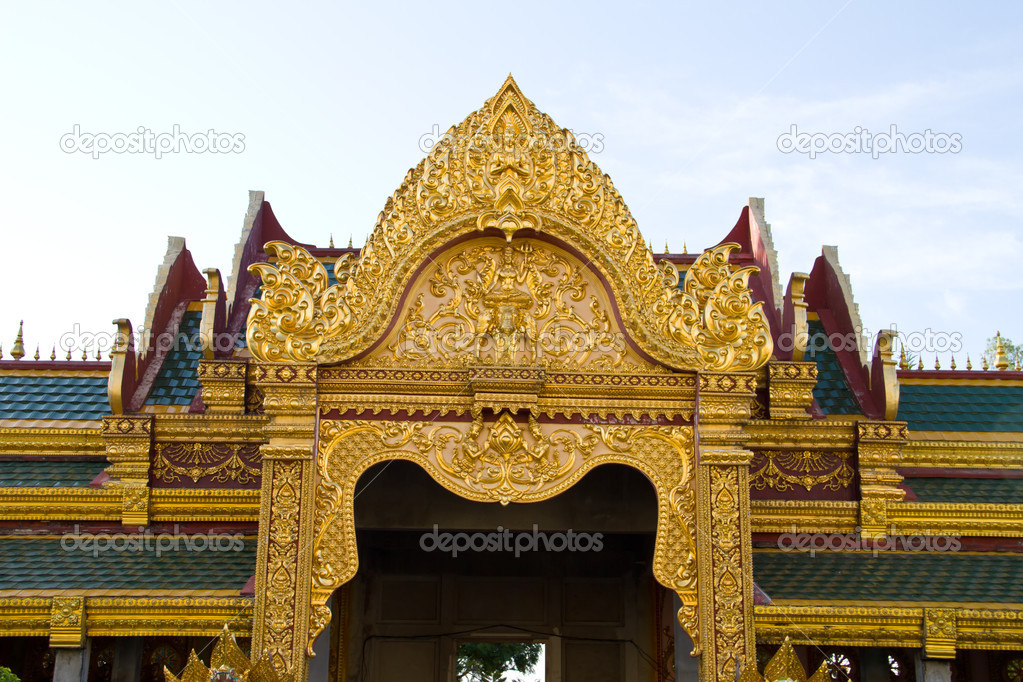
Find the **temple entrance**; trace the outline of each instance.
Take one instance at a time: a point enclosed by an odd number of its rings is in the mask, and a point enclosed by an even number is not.
[[[656,492],[642,474],[626,466],[610,465],[595,469],[562,495],[540,503],[504,505],[471,502],[445,490],[416,464],[396,460],[371,467],[360,479],[355,506],[360,567],[356,576],[336,597],[332,630],[346,635],[330,637],[332,682],[408,680],[459,682],[459,651],[465,644],[540,643],[544,654],[534,672],[511,679],[535,680],[648,681],[672,679],[673,613],[668,592],[656,583],[652,570],[657,513]]]

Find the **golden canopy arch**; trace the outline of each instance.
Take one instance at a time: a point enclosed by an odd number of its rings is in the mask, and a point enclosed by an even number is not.
[[[271,423],[266,427],[254,644],[281,669],[298,665],[330,618],[328,598],[356,572],[353,493],[358,476],[374,463],[394,458],[416,462],[444,487],[470,500],[530,503],[560,494],[598,464],[621,463],[639,470],[653,482],[659,503],[653,574],[681,597],[680,621],[700,650],[702,622],[714,630],[704,679],[724,679],[751,650],[750,566],[740,536],[741,508],[748,505],[742,449],[730,441],[748,412],[755,379],[748,373],[767,363],[773,349],[763,304],[753,300],[747,281],[756,268],[734,268],[727,261],[736,244],[725,244],[700,254],[680,285],[678,268],[667,260],[656,264],[619,192],[570,135],[524,97],[510,76],[497,94],[442,139],[387,202],[371,236],[359,254],[335,262],[336,284],[330,285],[325,266],[304,248],[277,241],[265,245],[274,262],[249,267],[263,280],[261,299],[253,300],[245,332]],[[508,267],[524,264],[530,243],[549,244],[592,281],[600,280],[628,338],[644,359],[630,369],[630,385],[624,389],[617,374],[600,367],[543,366],[500,354],[488,363],[446,365],[423,358],[378,372],[366,369],[390,331],[409,317],[411,287],[423,285],[422,266],[463,243],[487,244],[476,251],[497,258],[502,241]],[[515,311],[520,290],[488,290],[494,310]],[[715,467],[697,467],[696,413],[715,433],[700,433],[700,456]],[[545,413],[600,418],[567,425],[539,418]],[[649,419],[629,423],[606,419],[607,413]],[[544,396],[545,386],[558,383],[559,397]],[[470,415],[472,421],[444,419],[451,412]],[[472,389],[453,409],[451,395]],[[712,588],[697,594],[697,574]]]

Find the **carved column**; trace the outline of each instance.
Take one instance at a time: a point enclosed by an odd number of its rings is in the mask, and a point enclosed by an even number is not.
[[[105,443],[106,457],[112,464],[105,470],[111,479],[103,486],[120,491],[122,502],[122,524],[132,526],[146,526],[149,522],[149,481],[150,455],[153,439],[153,415],[115,416],[103,418],[102,435]]]
[[[753,585],[750,526],[749,467],[753,453],[742,446],[749,438],[742,427],[750,418],[756,382],[752,373],[701,373],[698,400],[698,541],[701,638],[703,645],[700,668],[701,682],[732,682],[748,662],[755,662],[755,641],[753,627]]]
[[[888,524],[887,511],[889,503],[901,501],[906,492],[898,486],[904,478],[896,471],[902,460],[902,447],[909,441],[906,422],[864,422],[857,423],[857,447],[861,490],[860,517],[861,534],[865,539],[882,540],[887,536]]]
[[[262,458],[262,485],[255,593],[255,610],[253,626],[253,651],[268,659],[279,673],[293,672],[297,682],[303,682],[307,676],[305,651],[308,638],[310,569],[312,550],[314,465],[316,409],[316,365],[303,363],[260,363],[255,370],[255,380],[264,395],[264,409],[270,420],[264,431],[268,441],[260,450]]]
[[[197,369],[197,375],[202,387],[202,397],[207,413],[234,414],[244,414],[247,364],[245,360],[200,360]]]

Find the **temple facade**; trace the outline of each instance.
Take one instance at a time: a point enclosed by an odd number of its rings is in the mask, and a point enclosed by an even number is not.
[[[762,199],[750,199],[719,243],[693,253],[654,253],[611,181],[563,129],[538,110],[509,78],[494,97],[445,135],[388,200],[362,248],[302,244],[285,232],[261,192],[252,192],[230,272],[197,269],[183,239],[172,237],[141,327],[118,319],[106,337],[77,340],[69,351],[27,358],[21,331],[0,362],[0,660],[24,681],[246,680],[456,682],[460,647],[467,643],[542,643],[541,680],[572,682],[731,681],[768,678],[813,680],[1023,680],[1023,372],[999,349],[992,364],[929,369],[898,355],[894,331],[862,339],[858,308],[833,246],[783,286]]]

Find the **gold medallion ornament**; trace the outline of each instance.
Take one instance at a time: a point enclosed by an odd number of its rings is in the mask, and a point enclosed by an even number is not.
[[[736,269],[727,262],[736,244],[723,244],[701,255],[680,284],[677,267],[664,260],[658,267],[629,210],[608,177],[587,156],[568,131],[537,110],[510,77],[499,92],[440,141],[387,202],[368,241],[357,256],[346,254],[333,265],[337,283],[330,286],[325,266],[303,248],[277,241],[265,245],[272,262],[249,266],[263,281],[262,299],[253,301],[247,324],[248,349],[259,360],[331,363],[352,359],[366,352],[378,341],[401,306],[403,296],[417,269],[447,244],[478,233],[502,235],[512,249],[497,253],[479,253],[496,268],[486,291],[481,291],[469,326],[492,336],[498,356],[507,358],[511,344],[531,340],[537,315],[529,307],[542,304],[545,294],[529,287],[534,281],[525,277],[522,237],[537,237],[565,245],[605,283],[629,336],[643,353],[671,369],[752,370],[764,364],[772,353],[772,342],[762,303],[753,301],[747,284],[754,267]]]

